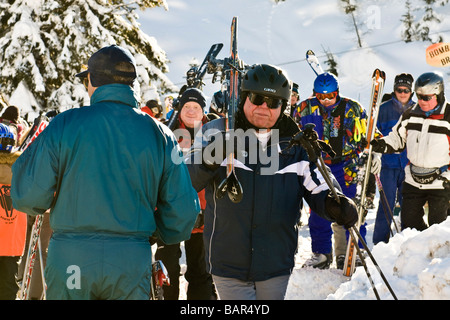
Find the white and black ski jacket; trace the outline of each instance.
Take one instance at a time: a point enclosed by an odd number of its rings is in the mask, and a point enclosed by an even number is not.
[[[445,178],[450,180],[450,172],[448,169],[450,162],[450,105],[446,100],[439,111],[428,116],[427,117],[418,104],[416,104],[405,111],[389,135],[383,138],[388,147],[387,153],[397,152],[406,149],[409,163],[405,168],[405,182],[418,188],[423,189],[443,189],[443,179],[436,179],[430,183],[419,183],[414,180],[411,173],[411,166],[414,165],[427,171],[427,169],[442,169],[441,177]]]

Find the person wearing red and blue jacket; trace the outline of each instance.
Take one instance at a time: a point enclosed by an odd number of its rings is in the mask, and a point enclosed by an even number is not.
[[[313,123],[320,138],[331,146],[336,155],[333,159],[328,154],[324,154],[324,160],[339,183],[344,194],[350,198],[354,198],[356,194],[356,178],[358,170],[357,162],[366,142],[365,137],[367,117],[366,112],[357,101],[340,95],[338,78],[334,74],[326,72],[317,76],[314,82],[314,95],[301,103],[294,112],[294,118],[300,128],[309,123]],[[309,225],[312,242],[312,249],[313,255],[304,265],[322,269],[329,267],[332,261],[332,236],[334,231],[336,241],[335,250],[337,268],[343,269],[346,249],[345,232],[341,226],[331,226],[331,222],[321,217],[311,210]],[[365,238],[366,232],[365,224],[361,224],[360,233]],[[373,167],[379,166],[379,158],[373,157]]]
[[[414,105],[412,87],[414,80],[413,75],[406,73],[402,73],[395,76],[393,92],[390,99],[381,104],[380,107],[377,122],[377,127],[383,136],[387,136],[398,121],[405,110]],[[402,151],[390,154],[383,154],[381,158],[382,164],[380,175],[380,179],[387,201],[388,205],[392,213],[397,201],[402,206],[402,185],[405,178],[404,169],[408,162],[406,149]],[[379,204],[374,227],[373,240],[374,245],[380,242],[387,242],[390,235],[390,223],[392,219],[389,214],[384,212],[383,206]],[[389,225],[387,222],[387,217],[389,220]]]

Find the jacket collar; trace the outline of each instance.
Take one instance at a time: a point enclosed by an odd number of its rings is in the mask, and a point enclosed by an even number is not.
[[[129,85],[119,84],[109,84],[98,87],[92,95],[90,101],[91,105],[101,102],[105,102],[107,101],[125,104],[130,106],[134,108],[139,108],[139,103],[137,99],[134,91]]]

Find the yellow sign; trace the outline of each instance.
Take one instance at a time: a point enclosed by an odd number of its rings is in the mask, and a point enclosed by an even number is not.
[[[426,63],[434,67],[445,67],[450,66],[450,43],[437,43],[429,46],[426,50]]]

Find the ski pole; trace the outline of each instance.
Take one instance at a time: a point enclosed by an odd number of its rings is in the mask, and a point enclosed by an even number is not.
[[[383,208],[390,230],[392,236],[394,235],[390,226],[390,222],[389,217],[391,218],[397,233],[399,232],[399,230],[395,221],[392,211],[389,206],[389,204],[387,200],[386,193],[385,193],[380,179],[378,175],[374,175],[376,180],[380,195],[381,195]]]
[[[362,236],[358,230],[355,226],[352,226],[351,228],[353,232],[357,235],[364,248],[367,252],[371,260],[375,266],[379,273],[386,286],[396,301],[398,299],[397,298],[392,288],[387,280],[378,264],[372,254]]]
[[[319,145],[318,143],[317,134],[314,130],[315,124],[310,124],[305,127],[305,131],[297,134],[291,143],[300,143],[307,151],[310,158],[315,162],[337,202],[340,203],[335,187],[332,183],[329,174],[326,169],[325,169],[319,165],[318,159],[322,159],[321,163],[323,164],[323,159],[318,151],[322,150],[324,146],[323,144]],[[380,268],[363,238],[356,227],[352,226],[348,233],[352,234],[351,230],[356,233],[365,250],[367,251],[370,258],[376,267],[386,285],[396,301],[397,300],[396,296]],[[356,251],[363,262],[364,258],[359,248],[357,239],[352,235],[352,240],[355,244]],[[366,267],[365,269],[369,280],[372,281],[371,275]],[[332,152],[331,147],[327,152]],[[374,287],[374,293],[376,290]]]
[[[373,280],[369,271],[363,255],[360,250],[359,246],[355,246],[357,253],[360,256],[361,260],[362,263],[367,276],[368,276],[369,282],[370,282],[377,300],[380,300],[380,297],[376,288]],[[351,230],[350,228],[349,233],[355,243],[357,243],[357,240],[354,234],[354,232],[352,228]]]

